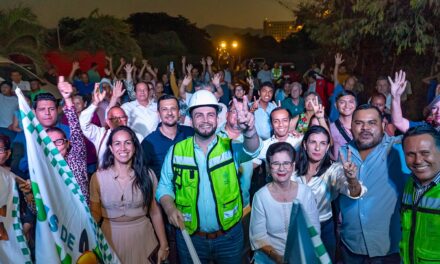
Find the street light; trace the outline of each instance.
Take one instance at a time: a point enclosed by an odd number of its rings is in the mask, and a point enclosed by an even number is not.
[[[225,49],[227,45],[225,41],[221,41],[220,46],[221,48]]]
[[[232,46],[234,49],[238,47],[238,42],[237,41],[233,41],[232,44]]]

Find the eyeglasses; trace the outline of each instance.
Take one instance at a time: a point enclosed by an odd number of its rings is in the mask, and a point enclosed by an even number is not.
[[[0,150],[0,154],[3,154],[7,152],[8,150],[9,149],[5,147],[1,147]]]
[[[108,119],[113,122],[118,121],[125,120],[123,121],[127,120],[127,116],[119,116],[121,117],[114,116],[116,117],[112,117]]]
[[[64,145],[67,141],[67,139],[56,139],[58,140],[54,140],[53,142],[55,145],[56,146],[60,146]]]
[[[272,162],[274,163],[270,163],[270,166],[272,170],[280,170],[282,165],[283,169],[290,170],[292,168],[293,164],[293,162],[285,162],[281,163],[277,162]]]

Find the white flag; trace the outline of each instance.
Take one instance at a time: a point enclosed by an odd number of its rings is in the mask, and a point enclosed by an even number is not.
[[[14,174],[0,167],[0,263],[22,263],[29,264],[31,263],[30,252],[26,242],[26,240],[22,232],[22,225],[20,220],[19,207],[19,198],[15,183]]]
[[[16,89],[26,140],[29,170],[33,192],[37,210],[36,243],[35,251],[36,263],[60,263],[64,264],[79,263],[91,263],[96,258],[105,263],[121,263],[108,244],[102,232],[90,214],[90,210],[71,170],[29,107],[20,90]]]

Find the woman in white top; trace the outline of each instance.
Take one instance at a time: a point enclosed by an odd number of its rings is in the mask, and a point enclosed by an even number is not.
[[[348,196],[354,199],[361,197],[366,190],[359,182],[356,177],[357,169],[353,162],[351,164],[351,153],[349,152],[347,160],[343,165],[342,162],[332,163],[329,152],[330,144],[330,135],[327,129],[321,126],[311,126],[304,136],[303,141],[296,164],[297,172],[291,177],[294,181],[305,184],[312,189],[318,207],[320,224],[321,238],[333,263],[335,260],[336,240],[331,202],[338,197],[340,193]],[[346,160],[341,156],[341,161]]]
[[[266,156],[270,173],[274,181],[267,184],[255,194],[252,206],[252,211],[250,223],[250,241],[252,249],[256,250],[254,258],[256,263],[283,263],[283,259],[290,220],[292,204],[295,199],[299,201],[306,215],[319,234],[320,229],[317,206],[312,191],[305,185],[290,180],[294,167],[295,151],[291,145],[285,142],[279,142],[271,145],[268,150]]]

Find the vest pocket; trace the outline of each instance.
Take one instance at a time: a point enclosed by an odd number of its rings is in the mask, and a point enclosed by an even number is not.
[[[415,245],[416,256],[418,256],[420,260],[419,264],[420,263],[440,263],[440,219],[440,215],[428,214],[421,213],[417,220],[418,222],[418,230],[416,230],[420,235],[416,234],[416,237],[421,238],[415,241]],[[434,217],[429,217],[429,221],[427,216],[432,216]]]
[[[223,219],[224,217],[225,221],[229,221],[234,218],[235,215],[237,214],[239,210],[238,197],[235,197],[235,198],[223,204]]]

